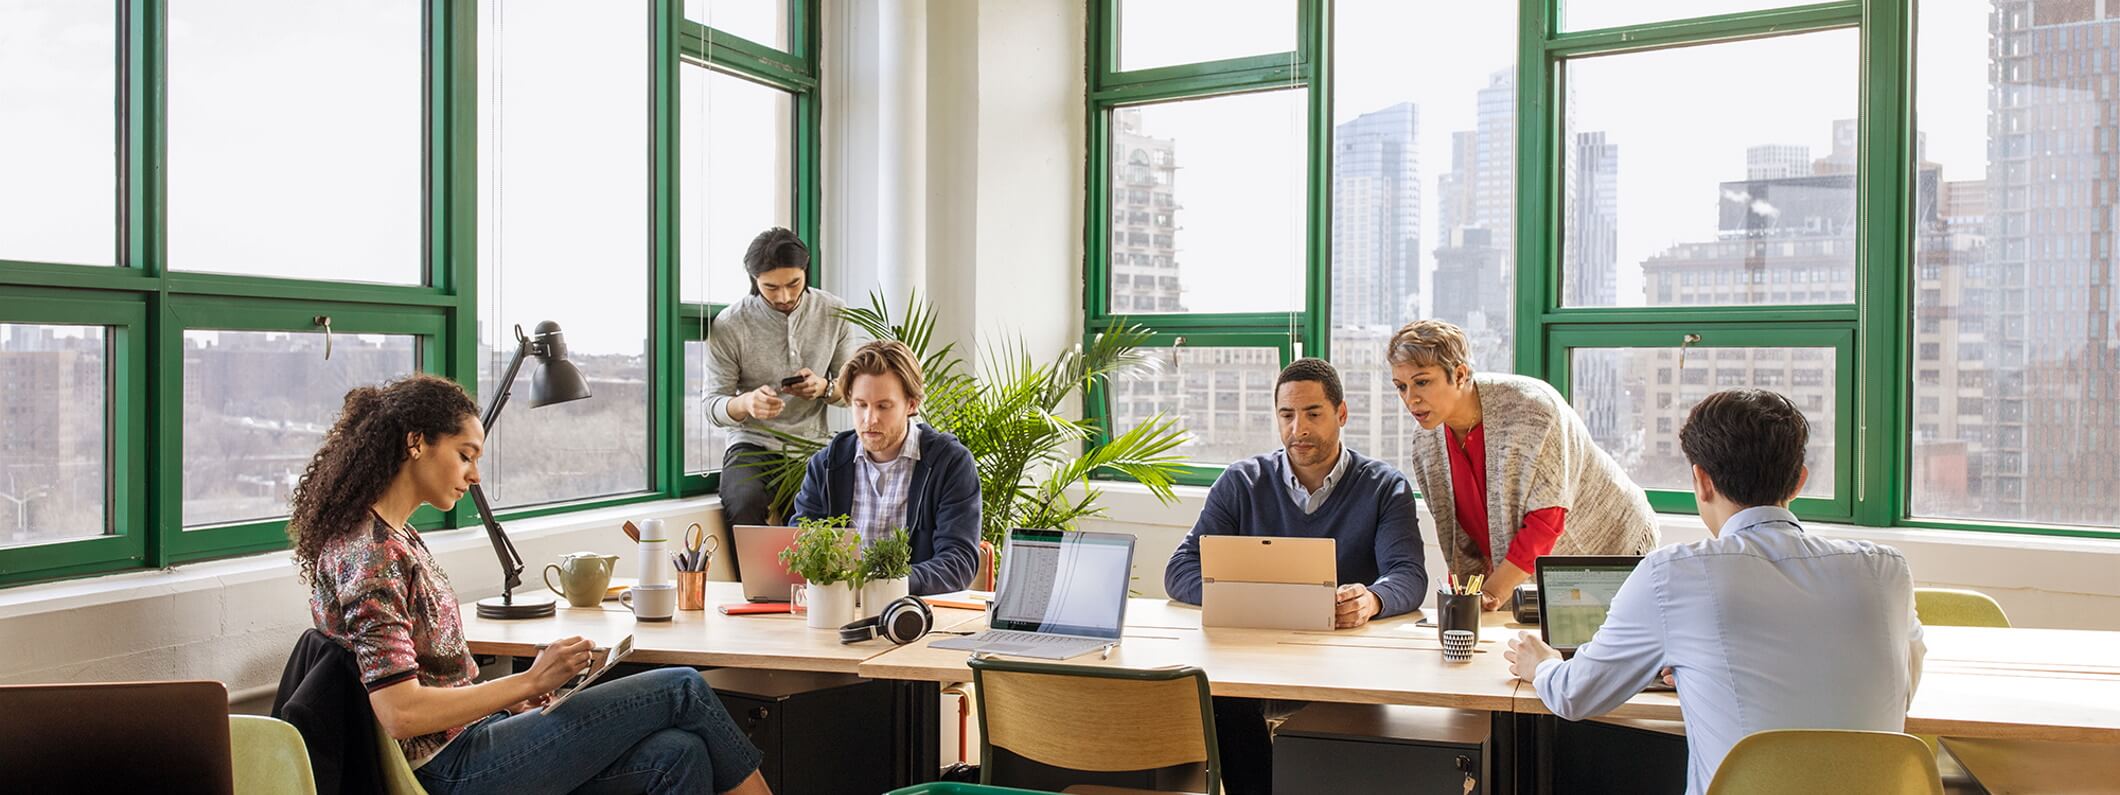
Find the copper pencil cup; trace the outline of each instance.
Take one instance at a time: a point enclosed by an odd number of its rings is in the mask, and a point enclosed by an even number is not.
[[[701,610],[705,609],[704,591],[706,580],[706,571],[680,571],[676,573],[677,595],[677,609],[682,610]]]

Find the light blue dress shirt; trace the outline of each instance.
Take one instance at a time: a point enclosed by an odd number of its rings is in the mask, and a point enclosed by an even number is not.
[[[1780,507],[1764,506],[1744,510],[1729,519],[1720,537],[1658,549],[1647,556],[1614,597],[1604,624],[1570,661],[1542,661],[1532,679],[1542,703],[1563,719],[1578,720],[1609,712],[1649,685],[1662,667],[1673,668],[1684,718],[1689,754],[1688,793],[1704,793],[1722,759],[1741,738],[1764,729],[1809,728],[1903,731],[1906,710],[1918,682],[1925,647],[1914,609],[1909,569],[1899,551],[1868,542],[1820,538],[1805,533],[1793,515]]]
[[[1301,484],[1287,459],[1285,450],[1279,451],[1276,459],[1282,479],[1294,504],[1306,514],[1312,514],[1327,501],[1337,484],[1347,474],[1351,458],[1342,445],[1336,462],[1323,479],[1317,491],[1310,491]]]

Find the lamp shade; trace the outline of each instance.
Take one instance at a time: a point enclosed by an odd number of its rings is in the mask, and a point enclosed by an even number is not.
[[[530,339],[530,349],[538,364],[532,374],[530,403],[533,408],[587,398],[591,396],[586,382],[578,370],[568,359],[567,349],[561,329],[557,323],[547,320],[537,325]]]

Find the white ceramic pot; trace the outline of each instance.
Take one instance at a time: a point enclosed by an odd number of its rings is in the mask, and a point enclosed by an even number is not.
[[[814,629],[836,629],[856,619],[856,592],[848,583],[837,583],[829,585],[820,585],[813,583],[806,586],[807,626]]]
[[[862,616],[873,616],[879,614],[884,607],[892,602],[909,594],[909,578],[898,578],[894,579],[870,581],[864,585],[860,593],[860,610]]]

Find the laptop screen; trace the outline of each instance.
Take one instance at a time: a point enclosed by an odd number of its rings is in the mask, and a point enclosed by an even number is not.
[[[1004,566],[990,624],[999,629],[1111,638],[1119,637],[1127,599],[1134,537],[1123,534],[1014,529],[1004,551]]]
[[[1572,650],[1589,642],[1605,620],[1612,598],[1640,561],[1639,557],[1611,556],[1545,556],[1537,561],[1542,631],[1546,642],[1557,649]]]

